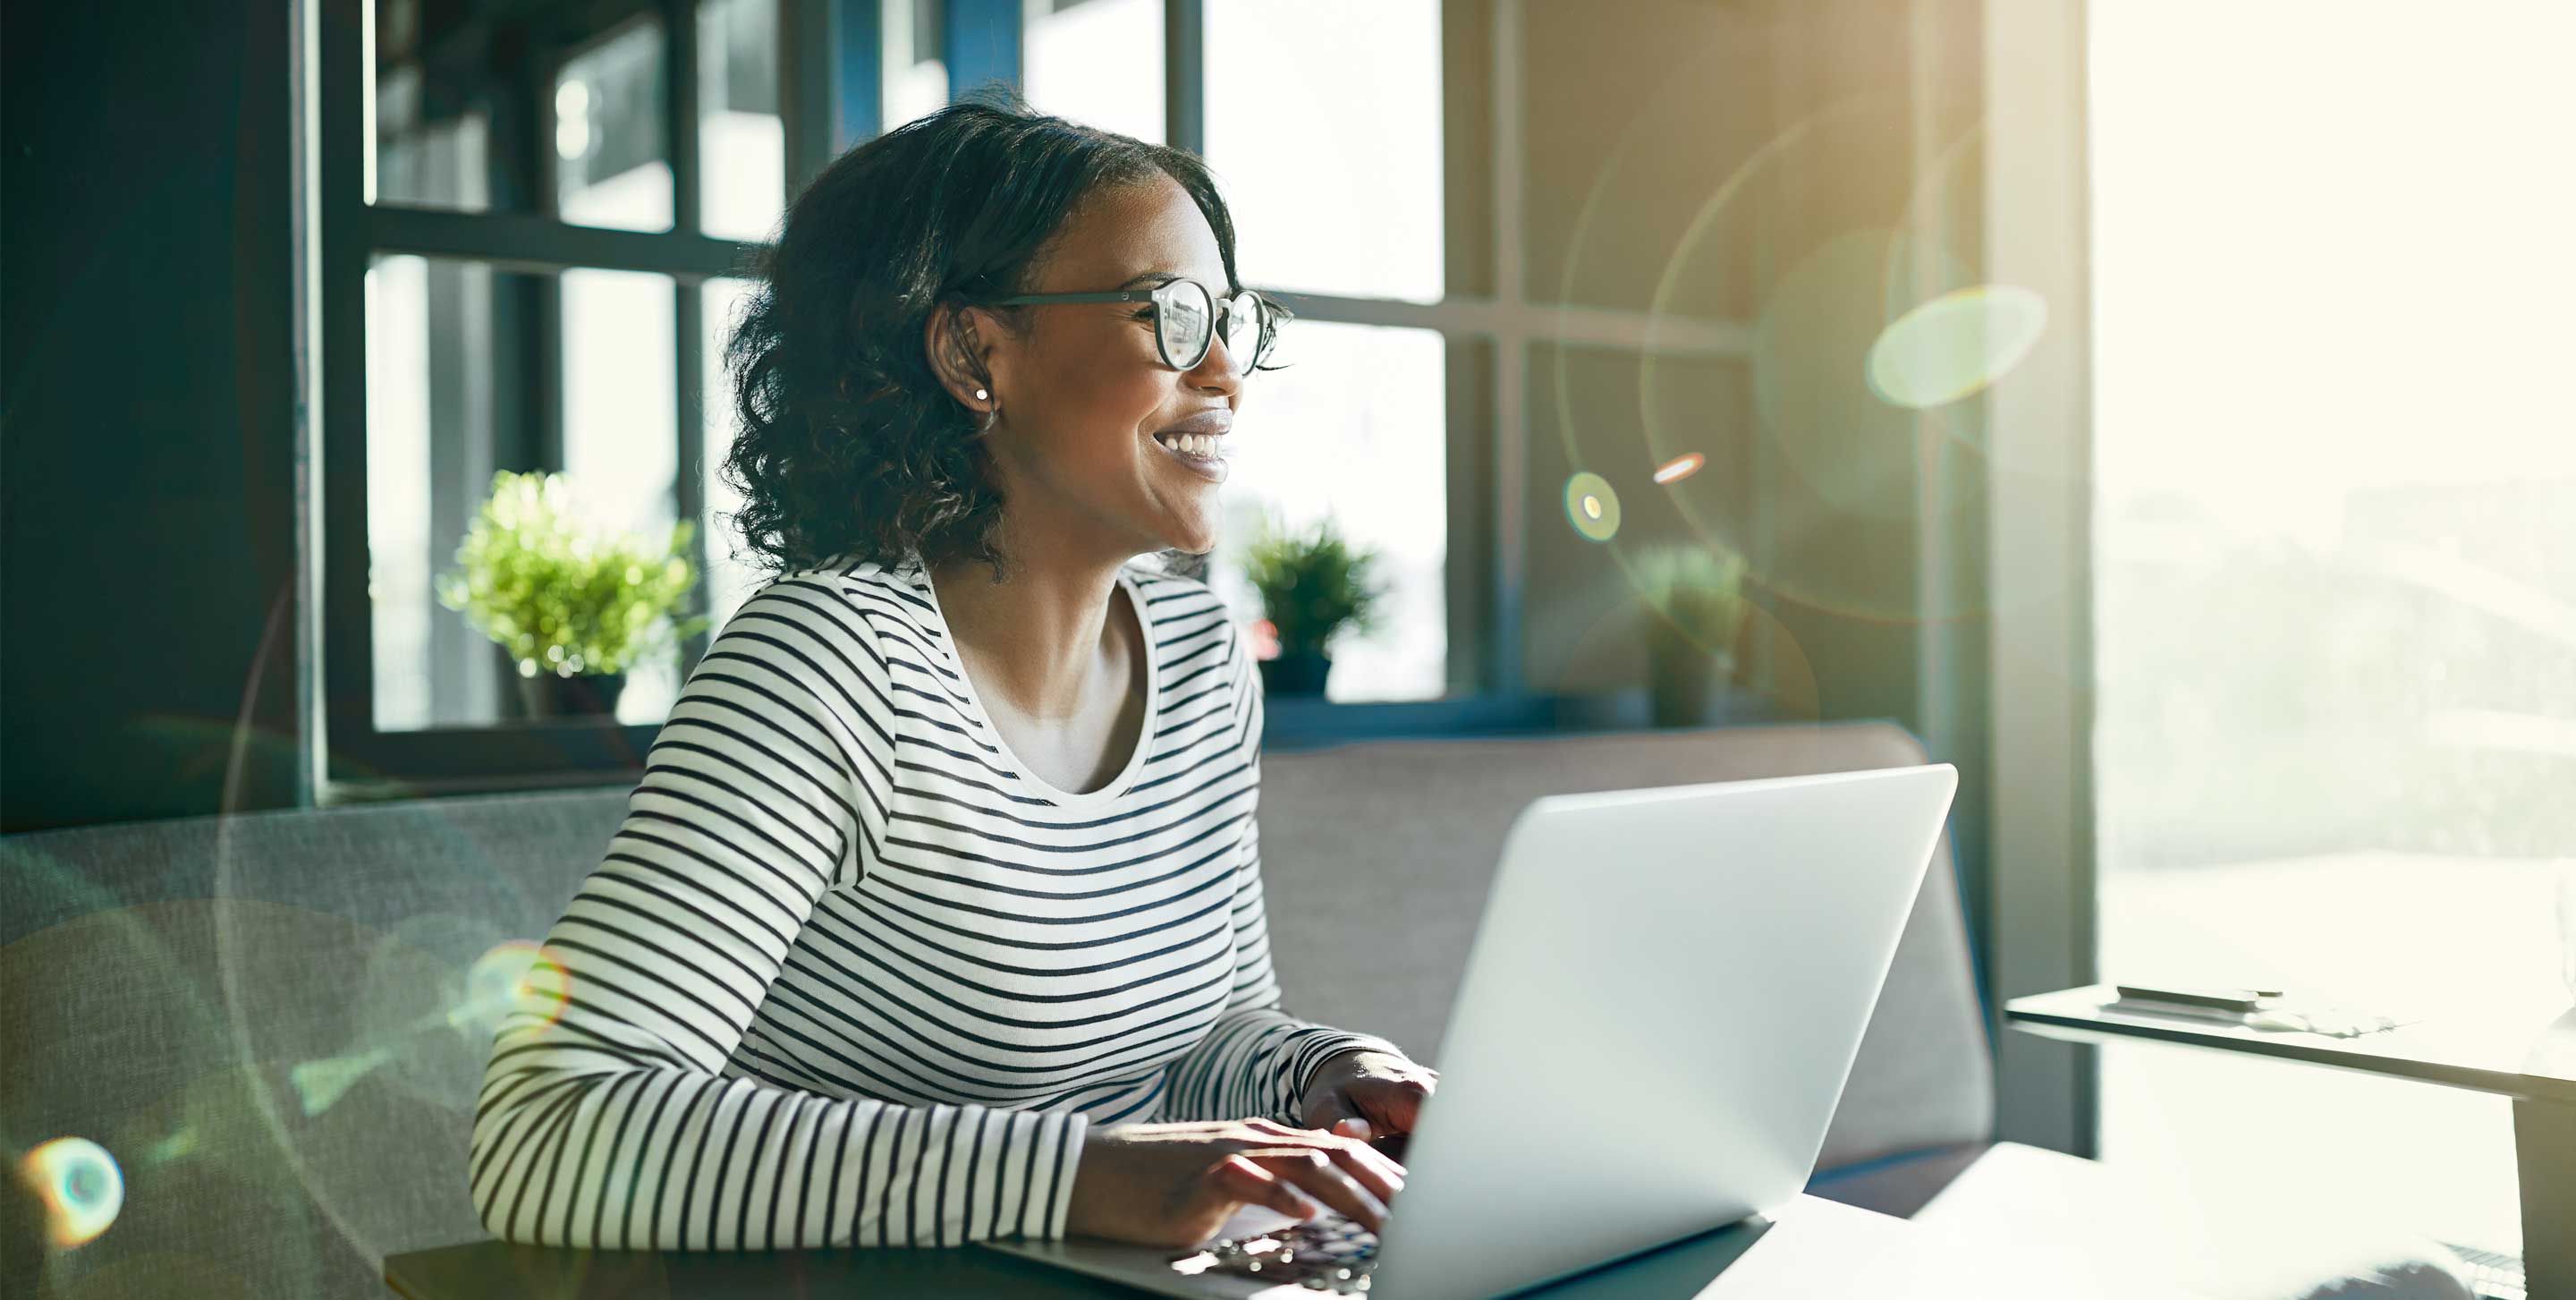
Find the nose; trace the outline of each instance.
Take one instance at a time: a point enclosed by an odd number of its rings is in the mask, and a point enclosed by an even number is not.
[[[1198,364],[1184,375],[1186,381],[1205,390],[1230,394],[1239,391],[1242,375],[1226,343],[1224,323],[1221,319],[1214,329],[1207,352]]]

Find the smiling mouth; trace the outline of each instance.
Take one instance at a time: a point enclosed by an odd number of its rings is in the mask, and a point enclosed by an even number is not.
[[[1163,434],[1155,436],[1155,441],[1166,448],[1180,454],[1206,459],[1220,459],[1224,456],[1223,435],[1197,434]]]

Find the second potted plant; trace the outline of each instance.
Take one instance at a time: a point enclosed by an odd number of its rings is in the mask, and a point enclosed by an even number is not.
[[[1344,626],[1363,631],[1374,626],[1376,607],[1383,593],[1369,581],[1377,553],[1348,545],[1328,516],[1308,531],[1289,533],[1271,518],[1247,549],[1244,566],[1274,629],[1280,653],[1259,663],[1266,694],[1285,696],[1321,696],[1330,670],[1329,639]]]
[[[1741,588],[1746,562],[1734,552],[1684,545],[1647,552],[1636,562],[1647,661],[1650,709],[1653,725],[1661,727],[1698,725],[1709,719],[1715,694],[1732,676],[1734,644],[1747,611]]]

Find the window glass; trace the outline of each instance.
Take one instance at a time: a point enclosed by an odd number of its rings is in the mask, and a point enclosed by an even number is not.
[[[490,494],[494,472],[544,463],[545,425],[522,338],[547,285],[544,279],[454,260],[389,255],[376,260],[367,277],[368,517],[375,718],[379,730],[488,725],[521,717],[510,657],[436,599],[436,577],[456,571],[456,554]],[[576,269],[560,276],[563,469],[596,527],[667,538],[675,503],[674,283],[666,276]],[[677,656],[675,649],[633,666],[618,705],[621,722],[656,723],[676,696]]]
[[[2555,887],[2576,829],[2576,442],[2563,431],[2565,314],[2576,280],[2561,132],[2576,106],[2560,53],[2576,41],[2576,10],[2489,6],[2430,25],[2405,12],[2309,1],[2258,6],[2094,6],[2090,22],[2096,462],[2095,557],[2100,966],[2105,976],[2311,989],[2366,1006],[2546,1022],[2567,1004]],[[2510,1124],[2505,1099],[2144,1047],[2106,1051],[2101,1070],[2104,1157],[2206,1199],[2232,1192],[2328,1218],[2362,1215],[2468,1245],[2511,1249],[2518,1239]],[[2419,72],[2415,94],[2387,96],[2387,67]],[[2333,32],[2337,57],[2312,58],[2318,32]],[[2191,68],[2192,94],[2172,95],[2173,68]]]
[[[366,176],[367,201],[482,211],[490,206],[489,114],[479,107],[455,106],[433,111],[423,105],[429,88],[420,66],[399,64],[379,69],[373,98],[374,122]]]
[[[1165,139],[1165,101],[1163,0],[1049,0],[1028,19],[1023,49],[1025,93],[1033,108],[1158,144]]]
[[[1244,575],[1243,553],[1268,511],[1296,529],[1330,516],[1346,541],[1381,552],[1374,579],[1386,590],[1378,630],[1364,634],[1346,631],[1333,641],[1326,698],[1337,701],[1430,699],[1446,693],[1445,513],[1446,343],[1437,332],[1299,320],[1288,325],[1275,360],[1286,368],[1249,377],[1229,443],[1231,466],[1223,488],[1226,516],[1208,578],[1246,624],[1260,617],[1261,603]]]
[[[723,477],[722,469],[740,426],[723,351],[737,318],[755,288],[749,281],[718,277],[702,286],[704,340],[702,500],[706,503],[706,520],[700,533],[706,540],[706,607],[714,621],[710,630],[720,629],[738,607],[768,576],[756,566],[734,555],[742,546],[741,535],[731,516],[742,508],[743,498]]]
[[[939,108],[948,101],[949,88],[944,46],[945,4],[940,0],[885,0],[881,5],[883,68],[883,129],[889,131]]]
[[[368,428],[370,577],[377,726],[381,728],[419,728],[430,720],[430,682],[418,668],[429,656],[431,542],[426,494],[417,489],[430,480],[426,262],[417,256],[382,259],[368,272],[368,384],[371,409]]]
[[[553,82],[552,105],[559,215],[569,223],[639,230],[669,230],[673,223],[672,177],[664,128],[663,36],[658,21],[640,17],[566,60]]]
[[[364,8],[367,86],[364,95],[369,119],[363,180],[365,201],[474,210],[490,207],[489,160],[491,107],[484,95],[489,83],[443,63],[433,69],[422,55],[427,45],[446,35],[432,14],[425,20],[420,0],[373,0]]]
[[[1432,0],[1320,0],[1290,6],[1265,0],[1207,0],[1206,153],[1238,227],[1240,273],[1247,283],[1272,288],[1435,302],[1443,295],[1443,168],[1439,8]]]
[[[615,22],[616,14],[586,18],[557,6],[472,6],[412,0],[372,0],[364,6],[366,53],[364,195],[369,202],[473,211],[540,211],[552,201],[567,222],[647,230],[671,229],[670,169],[664,123],[663,32],[650,13]],[[711,10],[737,9],[744,0],[710,0]],[[740,17],[733,29],[746,30],[753,20]]]
[[[507,656],[435,599],[434,575],[449,572],[471,519],[478,513],[505,447],[526,433],[519,409],[499,399],[514,377],[496,343],[534,281],[468,262],[391,255],[376,260],[367,274],[367,462],[370,614],[376,726],[387,731],[487,723],[502,717]]]
[[[702,0],[699,11],[699,111],[702,230],[712,236],[750,241],[767,239],[781,216],[784,193],[784,133],[779,109],[778,0]]]
[[[563,384],[563,469],[602,527],[667,540],[676,513],[677,419],[674,282],[666,276],[582,268],[561,276]],[[668,648],[631,668],[616,708],[620,722],[645,724],[661,722],[678,692],[678,651]]]

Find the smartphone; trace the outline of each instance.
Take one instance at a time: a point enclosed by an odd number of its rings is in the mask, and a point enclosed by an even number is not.
[[[2229,1012],[2248,1013],[2261,1009],[2265,1000],[2281,996],[2281,991],[2217,986],[2206,986],[2115,984],[2115,989],[2123,999],[2200,1007]]]

